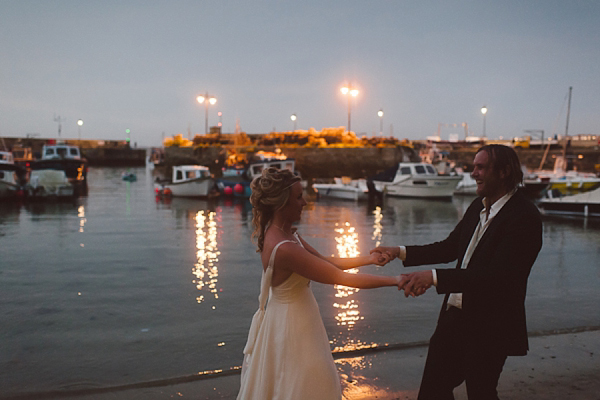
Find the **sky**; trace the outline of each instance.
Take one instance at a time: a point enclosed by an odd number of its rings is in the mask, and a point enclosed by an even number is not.
[[[238,125],[246,134],[293,130],[292,114],[297,115],[296,129],[348,127],[348,99],[339,89],[348,83],[360,91],[350,102],[351,128],[358,136],[392,135],[399,139],[422,140],[439,132],[442,140],[457,134],[463,139],[465,129],[451,124],[468,124],[468,135],[492,138],[510,138],[526,135],[525,130],[544,131],[545,136],[565,134],[569,87],[573,87],[568,134],[600,134],[600,2],[596,0],[455,0],[409,1],[399,0],[207,1],[107,0],[0,0],[0,137],[27,137],[57,138],[72,139],[124,140],[128,136],[138,147],[160,146],[162,139],[179,133],[186,137],[205,133],[206,107],[195,100],[198,95],[207,93],[218,100],[208,108],[208,126],[216,125],[221,119],[223,133],[233,133]],[[484,105],[489,109],[484,118],[481,109]]]

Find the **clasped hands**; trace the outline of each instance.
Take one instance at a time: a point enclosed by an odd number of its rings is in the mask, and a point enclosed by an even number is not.
[[[405,297],[411,296],[416,297],[425,293],[433,284],[433,274],[431,270],[424,271],[420,271],[407,274],[403,274],[398,277],[398,290],[404,290]],[[379,246],[370,251],[371,254],[376,254],[377,256],[375,264],[381,266],[386,264],[396,258],[400,256],[400,247],[387,247]]]

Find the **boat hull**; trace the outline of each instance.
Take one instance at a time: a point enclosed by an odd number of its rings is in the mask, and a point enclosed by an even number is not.
[[[600,216],[600,188],[583,193],[556,198],[543,199],[538,204],[544,213],[553,214],[561,214],[587,216]]]
[[[179,183],[161,183],[155,184],[155,189],[159,192],[166,195],[167,194],[176,197],[209,197],[214,186],[214,181],[210,178],[202,178]]]
[[[368,200],[368,190],[366,186],[362,187],[361,183],[356,181],[349,183],[342,183],[338,182],[334,183],[319,183],[313,184],[313,188],[317,191],[317,195],[320,197],[332,198],[356,201],[364,201]]]
[[[64,170],[55,170],[49,169],[47,170],[35,170],[31,172],[29,183],[26,186],[26,192],[28,199],[62,198],[72,198],[75,194],[75,187],[69,181],[65,174]]]

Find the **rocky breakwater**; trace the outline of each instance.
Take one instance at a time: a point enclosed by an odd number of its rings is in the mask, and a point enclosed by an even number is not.
[[[372,175],[394,166],[398,163],[404,161],[418,161],[418,156],[412,148],[403,146],[394,147],[319,147],[315,148],[305,147],[279,147],[287,157],[295,159],[297,169],[304,179],[311,181],[318,179],[330,179],[335,177],[346,176],[353,178],[361,178]],[[213,174],[218,177],[221,175],[221,169],[224,164],[228,151],[234,151],[238,154],[246,154],[249,160],[255,152],[262,151],[275,152],[275,147],[234,147],[209,146],[190,148],[170,147],[165,149],[165,161],[167,165],[196,164],[208,166]]]

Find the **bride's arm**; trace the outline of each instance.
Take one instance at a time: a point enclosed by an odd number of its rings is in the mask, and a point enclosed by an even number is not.
[[[392,259],[385,253],[374,252],[366,256],[361,256],[350,258],[343,258],[331,256],[328,257],[321,254],[297,234],[295,235],[302,243],[305,249],[313,255],[336,266],[338,269],[345,270],[373,264],[380,265],[384,265]]]
[[[328,284],[338,284],[350,287],[360,288],[364,289],[388,286],[398,286],[401,282],[401,277],[397,276],[383,276],[367,274],[350,274],[344,272],[330,262],[315,255],[300,246],[290,243],[286,243],[279,248],[275,256],[275,265],[279,268],[290,270],[313,281]]]

